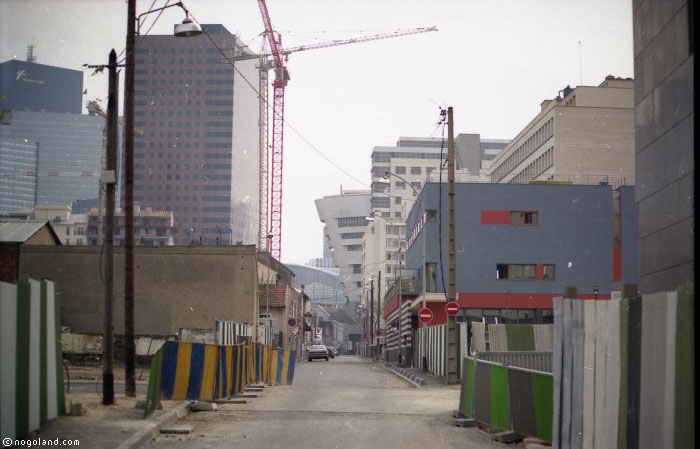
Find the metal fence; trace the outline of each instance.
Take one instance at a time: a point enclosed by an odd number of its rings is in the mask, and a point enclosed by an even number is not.
[[[0,281],[0,367],[0,433],[3,438],[22,439],[59,415],[65,414],[65,406],[61,342],[60,304],[55,292],[55,284],[51,281],[30,280],[11,284]]]

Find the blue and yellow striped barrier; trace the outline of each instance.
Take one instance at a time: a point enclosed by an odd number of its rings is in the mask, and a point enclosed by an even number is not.
[[[154,354],[151,364],[146,404],[146,417],[158,407],[160,399],[213,401],[219,398],[234,396],[242,393],[247,385],[264,380],[271,384],[273,379],[275,385],[291,385],[293,381],[295,360],[295,351],[274,350],[268,346],[257,343],[248,343],[228,346],[174,341],[168,341]]]

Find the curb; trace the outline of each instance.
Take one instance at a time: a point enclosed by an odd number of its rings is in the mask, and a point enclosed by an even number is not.
[[[158,435],[161,428],[174,422],[183,417],[187,416],[190,412],[190,401],[183,401],[181,404],[166,412],[157,420],[152,421],[150,425],[143,429],[135,433],[118,445],[116,449],[135,449],[143,445],[157,435]]]
[[[385,364],[380,362],[379,365],[389,372],[395,375],[406,382],[410,384],[412,387],[417,388],[421,388],[422,386],[418,383],[412,380],[408,377],[386,366]]]

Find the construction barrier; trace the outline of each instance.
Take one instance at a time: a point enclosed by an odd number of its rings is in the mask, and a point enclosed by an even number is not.
[[[556,337],[553,357],[554,395],[553,447],[558,448],[667,448],[694,447],[694,298],[692,284],[673,291],[625,298],[618,292],[614,292],[610,301],[554,298]]]
[[[552,389],[553,383],[552,374],[508,366],[464,356],[462,366],[463,376],[460,395],[460,411],[463,416],[474,419],[483,425],[504,430],[511,430],[519,434],[536,437],[548,441],[552,441]]]
[[[244,338],[248,339],[252,338],[252,326],[247,324],[231,322],[233,321],[215,320],[215,332],[216,344],[223,345],[233,345],[242,343]]]
[[[416,332],[416,340],[414,360],[416,365],[420,366],[424,357],[426,358],[427,368],[428,372],[436,376],[442,377],[446,376],[447,329],[447,325],[439,325],[435,326],[429,326],[418,328]]]
[[[504,365],[551,373],[552,371],[552,351],[515,351],[493,352],[488,351],[484,352],[477,352],[474,358],[499,363]]]
[[[152,357],[147,394],[145,417],[157,409],[160,399],[213,401],[219,398],[234,396],[243,392],[247,385],[269,379],[266,383],[277,385],[291,385],[293,381],[295,360],[295,351],[273,350],[268,346],[252,342],[236,345],[217,345],[172,341],[168,341]]]
[[[13,284],[0,282],[0,367],[0,433],[3,438],[22,439],[59,415],[65,414],[65,402],[61,342],[60,304],[52,281],[39,281],[30,279]]]
[[[477,351],[482,352],[487,350],[485,343],[488,341],[488,351],[500,352],[511,351],[551,351],[553,347],[554,335],[554,325],[548,324],[530,325],[532,324],[489,324],[485,326],[480,322],[481,326],[472,324],[473,343],[475,344],[473,349]],[[488,332],[488,340],[484,339],[483,333]],[[474,335],[480,333],[482,335]]]

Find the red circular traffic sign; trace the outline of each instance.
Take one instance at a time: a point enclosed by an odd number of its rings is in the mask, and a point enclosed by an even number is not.
[[[421,308],[418,313],[418,317],[420,322],[426,324],[433,320],[433,313],[430,309],[426,308]]]
[[[448,302],[445,306],[445,310],[448,315],[453,316],[458,314],[460,308],[458,303],[456,302]]]

